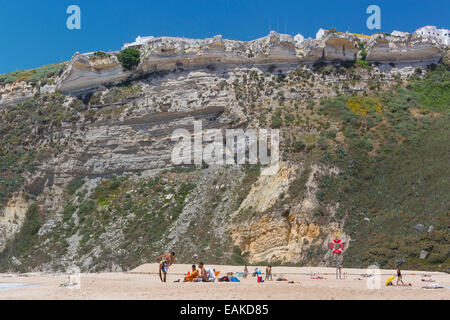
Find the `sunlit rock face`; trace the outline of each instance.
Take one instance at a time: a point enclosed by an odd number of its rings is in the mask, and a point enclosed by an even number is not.
[[[113,53],[103,57],[97,57],[92,54],[76,54],[68,64],[58,82],[58,89],[63,92],[78,92],[95,88],[108,83],[117,83],[128,78],[135,78],[155,72],[169,72],[194,68],[207,68],[212,71],[217,67],[232,67],[248,65],[293,64],[303,63],[351,61],[355,61],[360,50],[357,36],[346,33],[332,33],[317,40],[305,39],[300,35],[293,37],[286,34],[281,34],[271,31],[267,36],[247,42],[243,41],[223,39],[221,35],[204,39],[194,39],[174,37],[160,37],[150,39],[138,47],[142,54],[140,63],[134,71],[125,71]],[[386,63],[393,62],[437,62],[442,56],[442,49],[436,41],[414,34],[404,37],[377,34],[371,37],[366,46],[367,60],[374,62]]]
[[[336,168],[319,165],[312,165],[306,184],[307,191],[304,200],[296,206],[282,213],[269,214],[268,211],[283,193],[288,192],[289,187],[297,172],[303,172],[306,168],[303,164],[292,166],[283,163],[278,173],[273,176],[261,176],[252,188],[238,210],[234,214],[229,230],[235,245],[239,247],[242,252],[247,255],[249,262],[254,263],[268,262],[273,263],[300,263],[307,257],[307,252],[313,248],[321,248],[322,255],[318,255],[314,258],[317,263],[324,263],[331,258],[327,249],[330,240],[330,236],[341,228],[336,222],[323,223],[319,224],[313,221],[314,210],[319,206],[316,197],[318,189],[318,180],[322,175],[337,174],[338,172]],[[250,218],[245,212],[256,212]],[[333,213],[338,208],[330,208]]]
[[[382,35],[376,35],[372,36],[366,45],[367,56],[367,60],[373,62],[387,63],[396,62],[437,62],[442,58],[443,51],[439,44],[431,38],[425,37],[415,34],[411,34],[406,37],[401,37]]]
[[[58,89],[62,92],[75,92],[97,87],[100,85],[111,82],[118,82],[127,78],[130,74],[130,72],[124,71],[116,56],[111,55],[101,58],[96,58],[91,55],[83,55],[76,53],[72,59],[65,68],[63,73],[57,83]]]

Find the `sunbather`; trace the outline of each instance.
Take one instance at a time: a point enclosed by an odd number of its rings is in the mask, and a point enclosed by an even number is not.
[[[216,278],[214,272],[211,268],[206,268],[205,269],[203,261],[198,264],[198,266],[200,270],[200,275],[197,279],[197,281],[202,282],[214,282]]]
[[[184,282],[191,282],[196,280],[199,276],[199,272],[196,268],[196,264],[192,265],[192,269],[191,273],[184,278]]]

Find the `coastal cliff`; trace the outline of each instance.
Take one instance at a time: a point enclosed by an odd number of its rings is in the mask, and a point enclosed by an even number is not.
[[[302,39],[272,32],[268,36],[248,42],[223,39],[219,36],[201,40],[164,37],[152,39],[140,46],[141,62],[131,71],[124,70],[115,53],[77,54],[69,62],[24,73],[4,76],[0,85],[0,231],[1,269],[9,271],[60,271],[77,265],[83,271],[128,270],[146,262],[159,253],[175,249],[178,261],[189,262],[200,259],[213,263],[258,264],[333,265],[335,260],[328,248],[329,241],[339,233],[347,246],[338,260],[347,266],[361,267],[376,263],[383,267],[404,260],[412,267],[444,270],[448,265],[448,234],[445,228],[448,180],[441,178],[448,168],[448,124],[448,50],[425,38],[375,35],[364,44],[355,36],[348,34],[331,34],[321,40]],[[170,157],[175,144],[171,134],[177,129],[194,130],[194,121],[202,121],[203,131],[210,129],[280,129],[280,171],[271,176],[261,175],[264,165],[174,165]],[[430,253],[427,259],[420,259],[421,249]],[[361,50],[367,53],[366,60],[362,60]]]

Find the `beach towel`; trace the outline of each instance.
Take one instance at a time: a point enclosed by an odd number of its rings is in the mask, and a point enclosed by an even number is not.
[[[431,284],[432,283],[428,284],[427,284],[421,288],[430,289],[436,289],[445,288],[445,287],[438,285],[440,284],[435,283]]]
[[[189,274],[183,279],[187,282],[191,282],[192,281],[199,276],[199,272],[200,271],[196,270],[194,271],[190,274]]]

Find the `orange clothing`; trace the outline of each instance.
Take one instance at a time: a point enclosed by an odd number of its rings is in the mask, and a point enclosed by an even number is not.
[[[199,271],[197,270],[193,270],[191,274],[187,275],[184,279],[186,282],[190,282],[192,281],[199,276]]]

